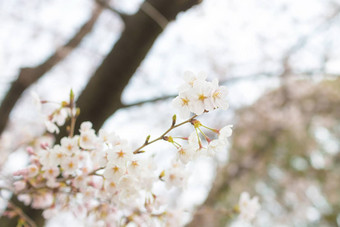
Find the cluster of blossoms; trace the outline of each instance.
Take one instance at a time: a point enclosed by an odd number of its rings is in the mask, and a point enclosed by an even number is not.
[[[28,148],[31,164],[25,169],[14,174],[21,177],[14,185],[20,199],[34,208],[44,209],[44,218],[52,217],[57,212],[65,210],[71,210],[80,218],[90,217],[96,222],[95,226],[116,226],[111,223],[119,223],[119,219],[126,214],[127,210],[142,207],[149,209],[144,212],[153,212],[157,207],[156,196],[151,193],[153,182],[158,180],[154,164],[147,159],[143,160],[141,156],[135,155],[126,140],[121,139],[118,135],[101,130],[96,134],[90,122],[83,122],[80,128],[80,134],[75,136],[62,138],[59,145],[40,144],[40,147]]]
[[[149,135],[141,147],[133,149],[127,141],[119,137],[119,135],[102,130],[96,133],[90,122],[84,122],[80,125],[79,134],[74,135],[75,118],[79,112],[75,108],[73,95],[71,91],[70,102],[63,102],[60,107],[49,116],[45,124],[48,132],[59,132],[57,125],[64,125],[66,117],[70,118],[69,136],[61,139],[59,144],[54,145],[50,142],[39,142],[37,146],[27,148],[30,157],[30,163],[28,167],[15,173],[17,179],[14,184],[19,199],[34,208],[44,209],[43,216],[48,218],[61,211],[72,211],[76,217],[82,219],[86,218],[88,226],[119,226],[134,223],[138,225],[153,226],[158,222],[170,226],[179,226],[173,224],[174,213],[166,207],[161,195],[154,194],[154,187],[156,183],[164,184],[166,189],[185,187],[188,176],[187,164],[201,155],[211,156],[225,149],[232,132],[231,124],[216,130],[209,128],[196,119],[199,114],[218,108],[227,108],[227,103],[225,99],[226,91],[224,87],[219,87],[217,81],[210,82],[206,81],[204,76],[187,74],[185,78],[186,82],[180,89],[179,96],[175,98],[174,105],[181,103],[180,110],[182,116],[194,113],[189,119],[177,124],[175,114],[170,128],[160,136],[150,141]],[[169,168],[160,170],[152,158],[144,156],[144,147],[159,140],[164,140],[174,145],[177,155]],[[194,130],[190,135],[182,137],[168,135],[171,131],[185,124],[191,124]],[[209,137],[202,130],[208,130],[214,134]]]
[[[184,79],[186,83],[181,86],[179,90],[179,95],[173,101],[174,106],[179,109],[179,113],[181,117],[185,118],[189,117],[190,113],[195,113],[193,114],[200,115],[206,111],[210,111],[216,109],[216,108],[227,109],[228,105],[227,100],[226,102],[227,91],[226,87],[218,85],[218,80],[214,79],[212,82],[206,81],[206,74],[202,73],[198,74],[197,76],[191,72],[186,72],[184,75]]]
[[[44,124],[46,128],[47,131],[51,133],[59,133],[59,127],[57,126],[62,126],[66,123],[65,122],[68,117],[72,117],[77,115],[77,110],[74,105],[74,95],[72,89],[71,91],[70,98],[70,102],[62,102],[59,108],[55,109],[52,113],[46,116],[43,114],[41,114],[43,119],[44,119]],[[39,95],[34,92],[31,93],[34,103],[38,110],[40,112],[42,108],[42,104],[48,103],[49,102],[40,100]]]

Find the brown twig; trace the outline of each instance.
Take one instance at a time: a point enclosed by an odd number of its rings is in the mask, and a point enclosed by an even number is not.
[[[193,119],[197,117],[197,115],[195,115],[193,116],[187,120],[182,122],[178,124],[172,124],[168,130],[167,130],[161,135],[155,139],[151,141],[146,140],[145,143],[135,150],[133,153],[134,154],[143,153],[140,150],[145,147],[159,140],[165,139],[164,138],[169,132],[178,127],[187,123],[190,123]]]

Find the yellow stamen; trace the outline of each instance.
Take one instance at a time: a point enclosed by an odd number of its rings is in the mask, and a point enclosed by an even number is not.
[[[204,94],[200,94],[198,99],[201,101],[203,101],[207,98]]]
[[[182,105],[185,106],[189,104],[189,100],[185,98],[181,98],[182,102]]]

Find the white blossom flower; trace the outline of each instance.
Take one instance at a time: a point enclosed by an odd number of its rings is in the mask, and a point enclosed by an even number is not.
[[[141,172],[142,168],[141,163],[139,160],[134,159],[130,161],[127,167],[127,170],[128,174],[131,174],[135,176],[139,176]]]
[[[125,173],[125,169],[124,171],[123,167],[117,166],[116,163],[110,162],[109,162],[106,167],[104,171],[103,175],[106,179],[115,180],[113,181],[118,181],[121,176]]]
[[[45,121],[44,120],[45,126],[48,132],[53,133],[54,133],[58,134],[60,130],[59,129],[56,124],[51,121],[47,119]]]
[[[188,144],[195,150],[197,150],[199,147],[199,138],[197,133],[195,132],[197,131],[194,131],[189,135],[188,140]]]
[[[73,179],[72,184],[75,187],[79,189],[86,188],[88,180],[88,177],[85,175],[81,175],[77,176],[77,177]]]
[[[36,176],[39,172],[39,168],[36,166],[38,165],[32,164],[27,167],[28,171],[28,177],[32,178]]]
[[[111,149],[107,150],[107,157],[110,162],[112,162],[116,163],[116,165],[124,166],[128,163],[127,162],[132,160],[133,153],[132,152],[131,148],[128,146],[116,146]]]
[[[19,201],[23,202],[27,207],[31,202],[32,200],[32,197],[28,194],[19,194],[17,197]]]
[[[240,213],[239,217],[242,218],[240,219],[246,222],[250,222],[252,220],[256,217],[256,213],[260,210],[261,207],[259,203],[258,197],[256,197],[256,196],[251,199],[249,193],[245,192],[242,192],[240,196],[239,202],[238,206],[239,206]]]
[[[57,215],[58,213],[58,209],[53,208],[49,208],[49,209],[44,210],[42,214],[45,219],[49,219]]]
[[[26,181],[22,180],[18,181],[15,181],[13,184],[15,192],[17,192],[21,191],[26,188]]]
[[[219,86],[218,84],[218,80],[216,79],[212,81],[212,92],[211,97],[214,108],[228,109],[228,103],[226,99],[227,93],[227,88],[224,86]]]
[[[33,196],[33,200],[31,206],[36,209],[43,209],[49,207],[53,204],[53,194],[50,192],[45,192],[45,193]]]
[[[117,135],[113,136],[112,135],[109,139],[110,144],[111,142],[112,147],[119,146],[125,147],[123,146],[128,146],[128,141],[124,139],[122,139]]]
[[[79,167],[83,167],[84,168],[89,167],[89,163],[91,162],[90,157],[90,156],[89,152],[79,151],[75,151],[77,152],[73,153],[73,157],[77,159],[79,162]]]
[[[60,126],[64,125],[65,122],[68,115],[67,116],[67,111],[63,108],[56,110],[53,115],[52,122],[56,123],[59,127]]]
[[[36,92],[32,91],[31,90],[31,94],[30,92],[33,102],[34,106],[36,106],[38,111],[41,111],[42,107],[41,102],[41,100],[39,96]]]
[[[185,186],[187,182],[188,174],[186,170],[184,164],[183,164],[179,162],[173,162],[170,168],[166,171],[165,170],[164,180],[166,183],[166,187],[169,189],[173,187],[178,187],[180,188]]]
[[[52,179],[54,180],[60,173],[59,168],[57,167],[50,167],[48,168],[43,168],[44,172],[42,176],[46,179],[48,180]]]
[[[48,150],[40,150],[38,154],[38,158],[43,167],[43,170],[45,167],[45,169],[50,167],[54,167],[58,165],[58,161],[57,163],[53,156],[53,152],[50,151],[54,149],[50,149]]]
[[[74,174],[75,172],[78,168],[78,159],[74,157],[67,157],[61,162],[61,166],[63,170],[63,175],[66,176]]]
[[[90,152],[90,156],[93,166],[94,169],[101,168],[101,167],[105,167],[108,161],[106,156],[107,154],[104,150],[100,149],[95,149]]]
[[[226,150],[226,144],[220,140],[218,139],[214,140],[212,140],[208,145],[207,149],[207,153],[209,156],[213,156],[217,153],[219,153],[223,151],[225,148]]]
[[[135,167],[136,173],[132,172],[131,174],[135,176],[139,179],[139,184],[140,188],[142,188],[147,191],[151,191],[152,188],[155,181],[156,182],[158,179],[158,174],[156,174],[157,166],[153,159],[143,159],[142,160],[138,160],[139,166]],[[131,168],[127,170],[131,170]]]
[[[198,74],[197,76],[191,72],[186,72],[184,78],[186,83],[180,87],[179,91],[179,95],[172,101],[174,107],[180,111],[179,115],[184,118],[186,118],[190,115],[190,111],[200,116],[204,111],[210,111],[214,109],[219,108],[225,109],[228,107],[228,103],[226,99],[227,93],[226,87],[218,85],[218,80],[216,79],[211,82],[206,81],[206,75],[202,73]]]
[[[51,188],[58,188],[59,187],[61,183],[57,182],[56,179],[56,178],[49,178],[51,179],[47,179],[46,185]]]
[[[185,215],[185,211],[178,209],[168,209],[164,218],[164,226],[172,226],[170,227],[177,226],[183,226],[183,218]]]
[[[50,155],[49,156],[49,165],[47,166],[56,167],[58,165],[60,165],[67,156],[68,158],[68,154],[66,153],[64,148],[59,145],[55,145],[51,150],[49,150]]]
[[[189,145],[187,145],[180,147],[177,151],[177,157],[181,162],[185,164],[189,162],[190,161],[194,160],[194,159],[196,155],[196,149],[193,147]]]
[[[80,126],[80,130],[78,131],[83,132],[84,132],[92,130],[92,123],[88,121],[83,122]]]
[[[203,72],[201,72],[196,75],[192,72],[188,71],[186,71],[183,76],[183,78],[186,83],[182,85],[179,89],[180,93],[181,92],[185,91],[193,87],[194,83],[197,81],[204,81],[206,79],[207,75]]]
[[[226,144],[228,143],[228,139],[232,134],[232,129],[233,125],[228,125],[224,127],[219,131],[219,136],[218,138],[221,142]]]
[[[90,150],[95,148],[96,146],[97,138],[95,134],[94,130],[90,129],[92,130],[88,130],[82,131],[81,132],[79,140],[79,144],[81,148]]]
[[[138,203],[142,201],[139,199],[140,191],[138,186],[139,184],[138,180],[133,176],[129,174],[125,174],[127,175],[122,176],[118,183],[119,192],[118,197],[119,195],[119,201],[125,206],[129,207],[133,207],[138,206]]]
[[[190,92],[188,91],[184,91],[186,92],[180,92],[178,96],[172,101],[172,105],[177,109],[179,110],[179,116],[183,118],[187,118],[189,117],[191,112],[190,107]]]
[[[71,138],[67,137],[63,137],[60,142],[61,143],[61,147],[63,147],[67,152],[67,153],[71,154],[76,152],[79,151],[78,143],[79,137],[80,136],[75,136]]]
[[[87,202],[95,200],[93,199],[96,198],[97,192],[97,190],[92,187],[87,187],[83,189],[82,192],[83,200]]]
[[[191,91],[190,96],[191,94],[190,103],[190,110],[194,113],[198,115],[201,115],[205,110],[209,111],[214,109],[214,107],[212,101],[210,97],[212,92],[212,86],[210,82],[204,81],[195,81],[193,88]]]
[[[112,195],[118,192],[117,183],[117,182],[111,179],[107,179],[106,181],[105,179],[104,186],[105,191]]]
[[[98,136],[101,141],[102,142],[107,143],[111,143],[116,140],[118,136],[114,132],[110,132],[110,133],[103,129],[100,129],[98,133]]]

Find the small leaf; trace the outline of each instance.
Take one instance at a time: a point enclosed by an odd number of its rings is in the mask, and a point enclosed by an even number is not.
[[[176,115],[177,114],[173,115],[172,120],[172,125],[173,127],[176,123],[176,117],[177,119]]]
[[[151,136],[149,135],[148,135],[145,141],[145,144],[148,144],[149,140]]]

